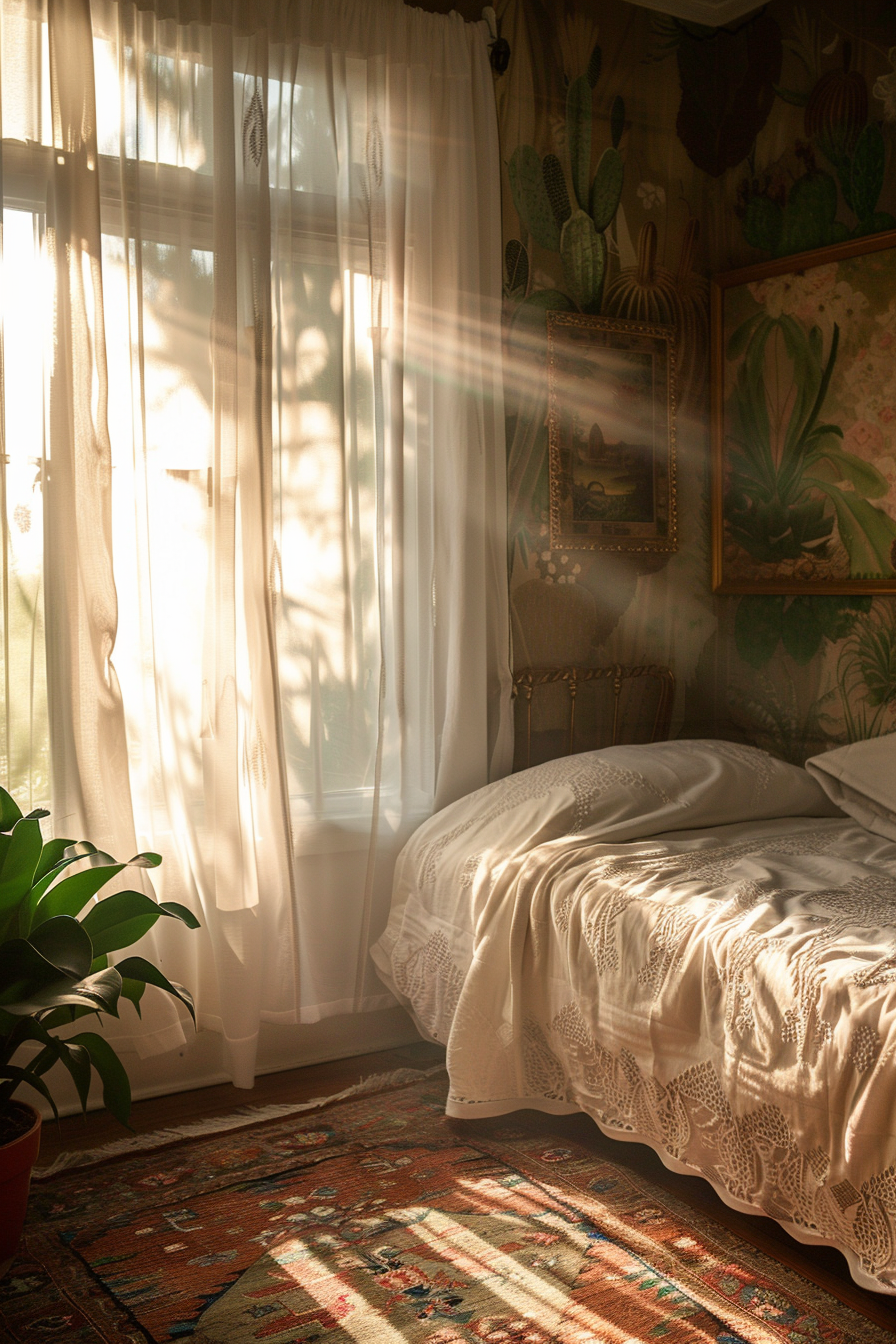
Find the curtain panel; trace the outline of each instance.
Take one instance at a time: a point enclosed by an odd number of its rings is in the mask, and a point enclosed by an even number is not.
[[[221,1033],[233,1082],[251,1085],[260,1022],[298,1023],[391,1005],[367,955],[386,918],[394,858],[413,828],[434,810],[510,769],[511,752],[500,319],[501,273],[498,146],[485,28],[392,2],[260,5],[48,0],[44,15],[25,0],[3,0],[4,276],[27,262],[41,286],[31,339],[42,352],[44,414],[36,418],[6,381],[3,424],[19,432],[22,456],[38,463],[43,526],[42,603],[20,601],[19,626],[30,620],[28,763],[46,723],[56,833],[84,835],[120,857],[144,848],[163,854],[154,890],[195,910],[201,932],[154,930],[151,956],[196,995],[199,1025]],[[165,1004],[120,1040],[149,1056],[183,1039]],[[32,597],[37,581],[13,546],[14,492],[5,492],[4,573]],[[3,610],[8,713],[25,714],[9,675],[19,645],[7,582]],[[4,305],[5,349],[16,340],[20,316]],[[46,690],[33,652],[46,628]]]

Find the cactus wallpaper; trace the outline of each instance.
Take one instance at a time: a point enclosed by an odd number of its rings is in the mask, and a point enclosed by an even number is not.
[[[756,743],[795,761],[848,740],[896,729],[896,597],[718,596],[711,593],[709,562],[708,279],[713,273],[896,227],[896,9],[890,0],[776,0],[739,22],[714,30],[617,0],[504,0],[496,5],[501,35],[511,46],[510,66],[496,80],[502,160],[511,598],[515,665],[667,662],[678,681],[672,735],[729,737]],[[677,429],[679,550],[673,555],[551,549],[548,537],[546,311],[574,311],[674,324],[679,332]],[[857,396],[851,442],[871,436],[896,487],[896,364],[889,346],[896,328],[896,312],[888,314],[866,355],[887,373],[887,394],[866,404]]]

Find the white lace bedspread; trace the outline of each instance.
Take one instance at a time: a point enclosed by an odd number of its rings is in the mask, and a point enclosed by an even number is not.
[[[521,1107],[589,1112],[607,1133],[648,1142],[675,1170],[697,1170],[735,1207],[764,1211],[805,1240],[832,1243],[843,1249],[858,1283],[896,1292],[896,845],[843,818],[807,773],[750,748],[721,743],[675,742],[597,752],[549,763],[487,787],[444,810],[416,833],[399,859],[392,914],[373,955],[382,975],[428,1037],[447,1044],[451,1115],[481,1118]]]

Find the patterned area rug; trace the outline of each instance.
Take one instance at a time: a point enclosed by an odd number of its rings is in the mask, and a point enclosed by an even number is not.
[[[444,1118],[445,1083],[439,1077],[329,1106],[323,1111],[252,1125],[63,1173],[33,1186],[28,1229],[21,1255],[0,1288],[0,1338],[19,1344],[189,1340],[196,1344],[392,1344],[408,1340],[437,1344],[632,1344],[656,1340],[668,1344],[892,1344],[894,1336],[649,1183],[575,1145],[548,1147],[536,1124],[523,1115],[476,1126]]]

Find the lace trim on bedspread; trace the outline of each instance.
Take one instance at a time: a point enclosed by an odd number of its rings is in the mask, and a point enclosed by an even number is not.
[[[820,1147],[801,1151],[781,1109],[769,1103],[738,1118],[727,1102],[720,1079],[710,1062],[694,1065],[665,1085],[643,1071],[632,1053],[624,1049],[616,1055],[598,1045],[576,1005],[569,1002],[544,1030],[536,1021],[526,1022],[524,1074],[529,1096],[564,1101],[584,1109],[609,1131],[617,1130],[654,1143],[673,1158],[701,1174],[742,1203],[761,1209],[774,1219],[806,1229],[822,1239],[852,1250],[868,1273],[887,1284],[896,1284],[894,1225],[896,1218],[896,1167],[890,1166],[857,1186],[845,1179],[829,1187],[830,1158]],[[475,1104],[476,1099],[459,1095],[452,1089],[448,1099],[456,1105]],[[560,1038],[562,1061],[551,1047],[548,1033]]]
[[[452,959],[448,939],[439,931],[430,936],[426,943],[415,949],[402,961],[393,955],[392,970],[394,982],[399,991],[412,1005],[417,1016],[436,1041],[442,1041],[445,1036],[438,1034],[443,1024],[450,1024],[454,1016],[465,978]]]
[[[891,1166],[855,1187],[849,1180],[828,1187],[829,1157],[821,1148],[801,1151],[782,1111],[771,1103],[740,1117],[734,1115],[715,1069],[709,1061],[689,1068],[666,1085],[644,1072],[630,1051],[613,1054],[595,1042],[576,1004],[569,1003],[555,1016],[548,1029],[564,1042],[563,1054],[570,1091],[582,1105],[581,1088],[587,1095],[586,1109],[606,1127],[648,1137],[676,1159],[703,1171],[709,1179],[740,1201],[759,1207],[777,1220],[792,1223],[853,1250],[867,1271],[880,1277],[889,1265],[886,1282],[895,1282],[893,1224],[896,1213],[896,1167]],[[538,1063],[532,1069],[544,1073],[549,1067],[543,1053],[550,1048],[543,1035],[538,1044]],[[525,1044],[530,1051],[538,1037],[530,1033]],[[554,1067],[562,1067],[552,1051]]]

